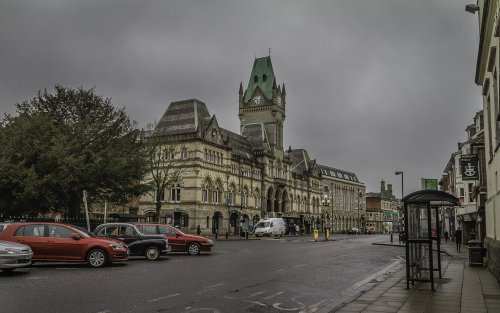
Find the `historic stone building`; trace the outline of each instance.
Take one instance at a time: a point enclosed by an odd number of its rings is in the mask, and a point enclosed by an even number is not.
[[[366,194],[366,210],[367,214],[366,225],[369,229],[373,229],[375,233],[389,233],[399,230],[400,217],[399,212],[399,202],[395,196],[393,195],[392,184],[387,184],[387,188],[384,180],[382,180],[379,193],[370,192]]]
[[[239,94],[240,135],[220,127],[216,117],[210,114],[205,103],[195,99],[185,100],[171,103],[155,128],[148,136],[162,140],[166,146],[165,161],[185,169],[180,180],[162,193],[161,220],[192,232],[200,224],[203,233],[235,234],[264,217],[283,217],[289,225],[297,224],[307,233],[314,228],[333,227],[339,229],[355,226],[357,216],[364,213],[364,206],[356,199],[365,192],[364,184],[360,183],[355,174],[319,165],[302,149],[283,148],[283,130],[287,102],[285,86],[277,84],[270,57],[256,58],[246,90],[240,83]],[[152,221],[155,217],[155,194],[142,196],[139,202],[139,213]],[[335,210],[331,211],[324,199],[324,186],[333,186]]]

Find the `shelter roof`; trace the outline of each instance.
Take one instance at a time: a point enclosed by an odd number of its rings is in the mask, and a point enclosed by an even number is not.
[[[455,205],[459,206],[460,202],[458,198],[446,192],[437,190],[420,190],[407,195],[401,200],[405,203],[415,203],[424,204],[429,203],[432,201],[438,201],[443,202],[443,204]]]

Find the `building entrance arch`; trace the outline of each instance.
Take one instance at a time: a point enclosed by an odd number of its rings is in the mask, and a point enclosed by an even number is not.
[[[212,234],[216,234],[216,233],[220,232],[222,224],[223,224],[223,215],[221,212],[217,211],[218,212],[215,212],[212,218]]]

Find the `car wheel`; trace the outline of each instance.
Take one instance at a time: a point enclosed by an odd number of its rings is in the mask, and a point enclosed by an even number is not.
[[[192,242],[194,243],[190,243],[187,248],[187,252],[191,255],[196,255],[200,254],[201,250],[200,244]]]
[[[154,261],[159,260],[160,256],[160,251],[157,247],[153,246],[149,247],[148,247],[145,252],[145,257],[150,261]]]
[[[92,249],[87,255],[87,262],[89,266],[95,268],[99,268],[104,267],[107,263],[107,255],[105,251],[101,249]]]

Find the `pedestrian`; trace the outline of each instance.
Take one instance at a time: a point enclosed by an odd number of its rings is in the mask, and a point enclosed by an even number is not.
[[[249,223],[248,228],[248,232],[251,233],[252,233],[253,229],[254,228],[252,223]]]
[[[462,242],[462,231],[460,227],[458,227],[458,228],[455,232],[455,239],[457,250],[458,251],[460,252],[460,250]]]
[[[299,225],[295,225],[295,229],[296,235],[299,235],[300,233],[300,229]]]
[[[448,231],[445,230],[444,234],[445,242],[447,242],[449,237],[449,235]]]
[[[201,233],[201,228],[199,224],[196,229],[197,236],[198,235],[202,234]]]

